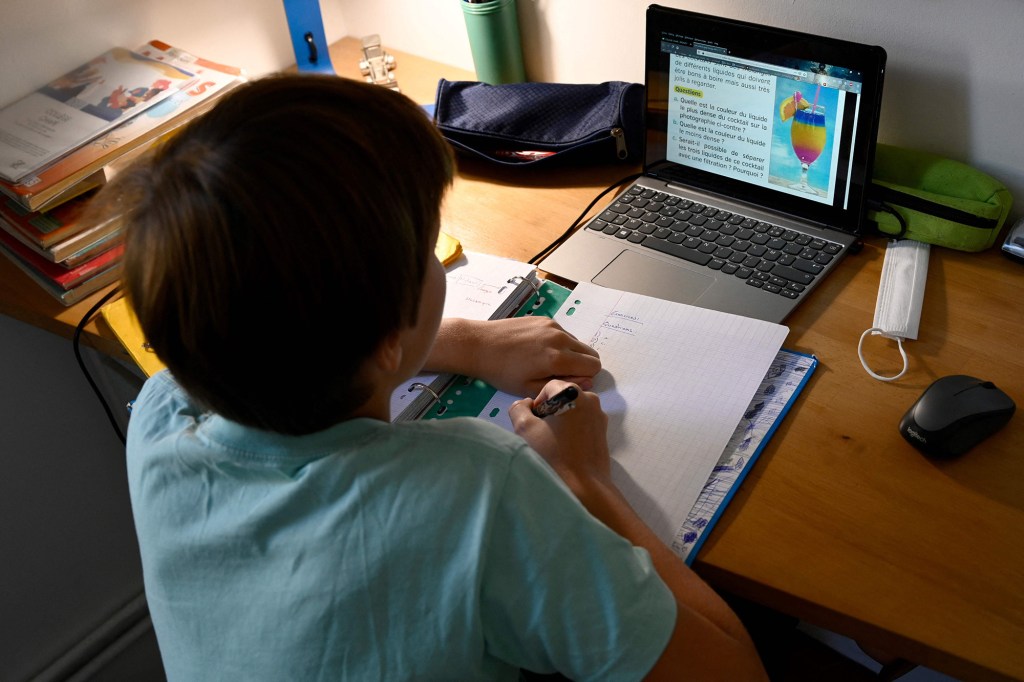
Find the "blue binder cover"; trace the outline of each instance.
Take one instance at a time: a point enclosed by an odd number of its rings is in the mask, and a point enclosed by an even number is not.
[[[690,565],[707,536],[707,532],[717,521],[738,487],[808,381],[819,362],[814,356],[783,349],[777,355],[713,471],[685,522],[676,535],[672,548]]]

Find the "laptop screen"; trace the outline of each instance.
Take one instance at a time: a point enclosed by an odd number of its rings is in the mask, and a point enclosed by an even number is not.
[[[647,129],[644,167],[648,174],[672,182],[689,185],[823,225],[856,233],[864,217],[864,201],[877,132],[885,52],[880,48],[651,5],[648,10],[646,43]]]

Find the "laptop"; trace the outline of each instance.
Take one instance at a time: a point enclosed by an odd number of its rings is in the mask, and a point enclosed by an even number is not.
[[[829,275],[858,239],[866,214],[866,198],[877,135],[886,52],[879,47],[652,5],[646,14],[645,137],[643,173],[627,189],[538,264],[548,274],[779,323]]]

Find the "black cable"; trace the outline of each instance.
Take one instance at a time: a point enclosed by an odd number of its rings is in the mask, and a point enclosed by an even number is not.
[[[874,209],[884,211],[892,214],[900,225],[900,231],[894,235],[882,231],[876,220],[876,227],[878,227],[878,232],[893,239],[899,239],[903,238],[907,231],[908,227],[906,222],[902,215],[891,206],[885,202],[877,199],[870,199],[869,206]]]
[[[99,400],[118,438],[122,443],[126,445],[126,436],[121,430],[112,410],[86,366],[80,350],[80,338],[84,328],[101,307],[120,291],[120,287],[116,287],[98,300],[83,317],[76,327],[73,338],[73,349],[80,368],[92,389]]]
[[[903,238],[908,229],[908,225],[902,215],[888,204],[884,202],[880,202],[882,208],[892,214],[900,225],[900,232],[893,238],[898,239]]]
[[[611,191],[620,187],[640,177],[643,173],[635,173],[624,177],[612,184],[595,197],[579,216],[562,235],[530,259],[527,263],[535,265],[540,260],[548,255],[566,240],[573,234],[595,204]]]

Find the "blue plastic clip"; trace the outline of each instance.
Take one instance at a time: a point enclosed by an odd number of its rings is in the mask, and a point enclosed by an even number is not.
[[[297,66],[299,72],[321,73],[331,75],[335,74],[330,58],[320,8],[319,0],[283,0]]]

